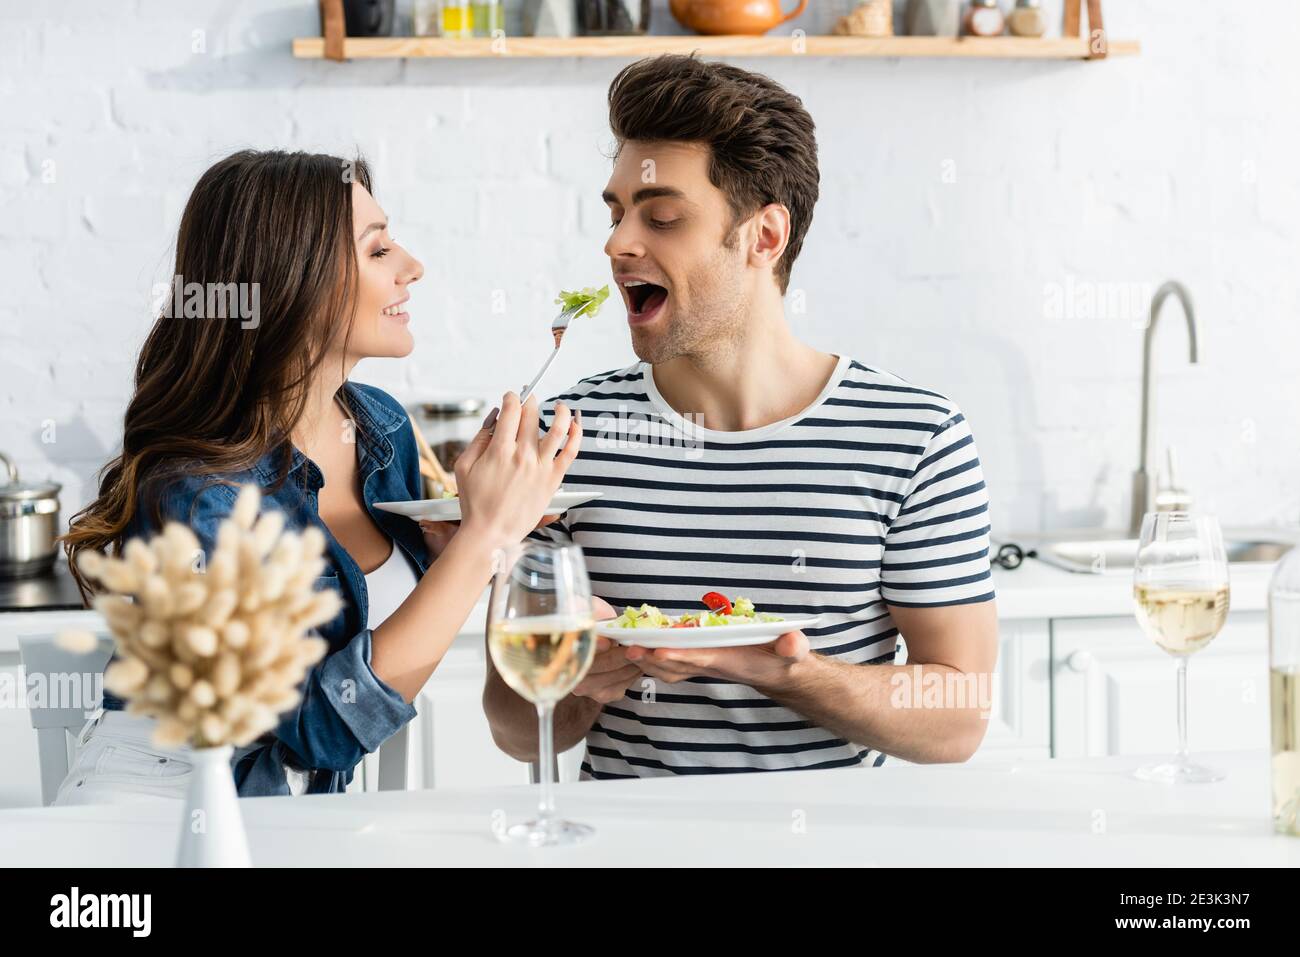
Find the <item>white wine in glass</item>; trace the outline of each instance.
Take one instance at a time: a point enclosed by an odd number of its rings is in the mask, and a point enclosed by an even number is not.
[[[581,619],[554,616],[519,617],[494,623],[489,632],[489,645],[494,664],[506,683],[519,694],[534,704],[554,704],[567,695],[585,675],[593,659],[595,646],[594,621],[590,616]]]
[[[1206,647],[1224,626],[1229,607],[1230,597],[1227,560],[1218,523],[1214,516],[1178,511],[1148,513],[1144,518],[1134,570],[1134,593],[1137,619],[1148,637],[1177,660],[1178,753],[1170,760],[1135,771],[1140,779],[1174,784],[1211,782],[1223,779],[1222,772],[1191,763],[1187,753],[1187,663],[1189,656]]]
[[[1171,655],[1190,655],[1207,646],[1219,632],[1226,619],[1229,601],[1229,587],[1200,589],[1138,584],[1134,587],[1138,621],[1150,639]]]
[[[510,688],[537,707],[539,727],[539,811],[534,820],[508,828],[505,836],[511,841],[536,846],[573,844],[595,833],[589,826],[562,820],[555,815],[551,770],[554,763],[553,720],[555,704],[571,692],[592,665],[596,643],[591,591],[582,548],[531,540],[501,556],[489,602],[488,646],[493,665]]]

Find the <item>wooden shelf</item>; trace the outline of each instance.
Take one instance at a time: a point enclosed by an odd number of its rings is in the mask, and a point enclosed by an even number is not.
[[[453,39],[418,37],[347,38],[342,42],[344,59],[439,58],[545,58],[576,57],[636,58],[663,53],[699,53],[706,56],[733,57],[813,56],[825,57],[1034,59],[1039,60],[1090,60],[1089,42],[1086,36],[1036,39],[1009,37],[984,38],[912,37],[865,38],[836,36],[768,36],[656,36],[564,38],[514,37],[500,39]],[[319,60],[325,56],[324,37],[294,38],[293,57]],[[1137,40],[1111,40],[1107,55],[1138,55],[1141,46]]]

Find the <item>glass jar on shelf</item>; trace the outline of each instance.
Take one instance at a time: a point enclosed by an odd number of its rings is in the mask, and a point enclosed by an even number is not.
[[[413,0],[412,11],[412,35],[418,37],[435,37],[439,35],[440,0]]]
[[[505,32],[505,18],[503,0],[472,0],[471,9],[473,35],[477,37],[493,37],[498,31]]]
[[[453,471],[457,459],[481,428],[485,403],[477,398],[424,401],[408,408],[417,426],[428,442],[440,465],[449,473]]]
[[[620,36],[643,35],[648,32],[651,6],[650,0],[578,0],[578,27],[583,36]]]
[[[474,5],[470,0],[441,0],[438,17],[439,35],[445,38],[468,38],[474,35],[473,17]]]

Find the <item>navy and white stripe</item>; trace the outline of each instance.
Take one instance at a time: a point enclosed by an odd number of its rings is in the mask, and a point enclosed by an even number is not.
[[[594,592],[617,608],[649,602],[670,614],[701,609],[700,598],[708,590],[750,597],[760,610],[783,614],[820,613],[824,623],[807,633],[816,652],[853,664],[893,663],[898,632],[886,606],[938,606],[991,600],[988,499],[974,442],[964,417],[950,399],[843,357],[819,399],[800,415],[758,429],[728,433],[699,428],[673,411],[659,394],[646,363],[584,380],[542,407],[548,423],[558,400],[583,412],[584,447],[565,479],[566,488],[600,490],[604,497],[569,511],[549,533],[576,541],[585,551]],[[605,778],[881,765],[884,754],[840,738],[747,686],[700,677],[673,685],[636,687],[601,712],[588,738],[583,777]]]

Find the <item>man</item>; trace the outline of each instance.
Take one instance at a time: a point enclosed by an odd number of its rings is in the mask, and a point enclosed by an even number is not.
[[[795,339],[784,317],[783,300],[819,195],[814,124],[799,100],[768,78],[724,64],[667,56],[638,62],[621,72],[609,89],[610,121],[620,149],[604,197],[612,216],[607,248],[640,364],[584,380],[542,410],[547,420],[557,400],[581,411],[587,433],[565,485],[604,492],[603,497],[571,511],[547,532],[583,546],[595,593],[613,606],[653,604],[670,614],[699,609],[706,591],[750,598],[761,612],[822,614],[821,625],[762,646],[688,651],[626,649],[602,640],[590,673],[556,709],[556,748],[566,750],[586,737],[584,779],[878,765],[887,754],[918,762],[965,761],[983,740],[988,703],[951,690],[992,671],[996,655],[996,617],[988,554],[987,496],[975,447],[964,417],[948,398],[844,357],[824,354]],[[484,699],[496,743],[519,760],[537,759],[535,711],[490,669]],[[908,664],[893,664],[900,632],[906,641]]]

